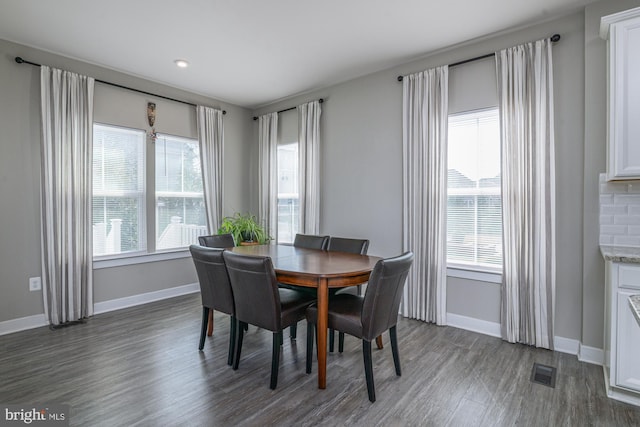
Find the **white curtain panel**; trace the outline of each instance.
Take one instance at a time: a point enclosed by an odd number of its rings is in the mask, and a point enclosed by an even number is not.
[[[404,290],[401,315],[441,325],[446,325],[446,218],[447,196],[447,140],[448,118],[448,65],[407,76],[403,80],[403,249],[414,251],[415,259]]]
[[[53,326],[79,320],[93,315],[92,217],[92,142],[94,79],[65,71],[41,66],[41,108],[42,142],[41,201],[42,279],[45,315]]]
[[[301,233],[308,234],[319,234],[320,192],[320,127],[321,105],[319,101],[313,101],[297,107],[299,122],[299,167],[300,215]]]
[[[501,131],[502,170],[503,238],[504,265],[503,272],[501,326],[503,339],[553,350],[556,269],[555,262],[555,180],[552,59],[552,49],[550,40],[542,40],[496,52]]]
[[[259,147],[258,186],[259,208],[258,217],[260,221],[264,222],[270,236],[277,236],[277,147],[278,112],[261,115],[258,119],[259,123]]]
[[[197,122],[203,183],[203,187],[208,230],[210,234],[216,234],[222,218],[223,184],[223,148],[224,142],[223,115],[222,111],[208,107],[202,106],[197,106]]]

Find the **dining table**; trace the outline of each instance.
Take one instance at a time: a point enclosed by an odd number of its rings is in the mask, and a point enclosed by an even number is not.
[[[367,282],[374,267],[381,257],[341,252],[337,252],[303,248],[280,244],[265,244],[267,245],[239,246],[226,249],[232,252],[248,256],[267,256],[271,258],[277,279],[280,283],[305,287],[316,288],[318,313],[317,328],[318,388],[326,389],[327,345],[328,311],[329,301],[329,288],[341,288],[360,285]]]

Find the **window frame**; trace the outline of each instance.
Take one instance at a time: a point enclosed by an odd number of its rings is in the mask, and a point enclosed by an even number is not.
[[[156,242],[156,192],[155,167],[156,159],[155,155],[156,147],[156,142],[150,139],[148,131],[135,127],[94,121],[91,127],[99,126],[122,129],[137,132],[142,132],[145,136],[143,154],[144,169],[143,210],[143,225],[139,231],[145,244],[143,250],[93,256],[93,266],[94,270],[105,268],[140,264],[144,263],[186,258],[191,256],[188,246],[158,250]],[[162,135],[173,138],[194,141],[199,144],[198,138],[163,133]],[[91,196],[93,200],[93,190]],[[154,224],[150,228],[149,224]]]

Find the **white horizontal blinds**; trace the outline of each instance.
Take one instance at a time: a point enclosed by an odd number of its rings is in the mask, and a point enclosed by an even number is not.
[[[293,243],[294,237],[299,231],[300,206],[299,193],[299,165],[298,158],[299,145],[297,142],[284,145],[278,145],[277,150],[278,195],[278,212],[277,243]]]
[[[93,128],[93,231],[93,255],[98,256],[145,250],[145,202],[144,198],[145,186],[145,133],[138,130],[95,124]]]
[[[449,116],[448,143],[448,195],[447,218],[447,261],[449,265],[492,267],[500,267],[502,263],[502,234],[499,118],[497,108],[453,115]]]
[[[156,175],[156,249],[160,250],[167,249],[185,247],[197,242],[197,236],[207,234],[206,214],[204,200],[198,140],[160,134],[155,143]]]

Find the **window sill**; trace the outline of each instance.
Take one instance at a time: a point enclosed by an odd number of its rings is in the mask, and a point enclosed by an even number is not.
[[[502,284],[502,273],[498,270],[488,270],[472,269],[468,267],[452,266],[447,266],[447,276],[471,280],[481,281],[484,282]]]
[[[142,253],[130,254],[123,256],[94,259],[93,264],[93,269],[96,270],[106,268],[117,267],[131,265],[154,262],[177,259],[186,258],[192,256],[187,248],[164,252],[150,253],[152,254]]]

